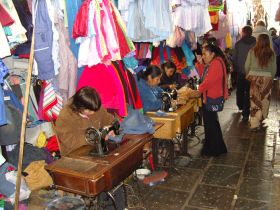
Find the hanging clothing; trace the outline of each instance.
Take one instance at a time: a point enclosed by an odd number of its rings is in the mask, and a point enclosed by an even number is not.
[[[130,52],[134,50],[134,46],[130,39],[126,35],[126,31],[123,23],[121,20],[119,13],[111,1],[105,0],[101,3],[97,0],[83,2],[82,6],[77,15],[74,26],[73,31],[73,37],[77,39],[77,41],[80,45],[78,59],[78,66],[88,66],[90,67],[97,64],[102,63],[109,63],[109,61],[119,60]],[[91,22],[85,23],[84,24],[84,18]],[[91,25],[91,23],[93,22],[93,30]]]
[[[187,0],[181,0],[180,4],[178,5],[172,13],[172,20],[174,25],[182,28],[187,31],[191,31],[195,32],[196,35],[199,36],[203,35],[212,29],[211,23],[210,22],[210,18],[208,10],[208,6],[209,4],[208,0],[201,0],[193,2],[191,2]]]
[[[76,17],[72,30],[72,38],[75,39],[79,37],[86,37],[88,34],[88,27],[89,21],[80,21],[87,19],[89,16],[89,11],[91,12],[93,12],[89,10],[91,3],[93,6],[93,1],[91,0],[86,0],[82,2],[84,3],[80,6],[80,7],[77,14],[76,13]]]
[[[135,55],[136,59],[142,59],[151,58],[152,56],[152,50],[153,48],[151,43],[135,43],[135,49],[136,47]]]
[[[36,61],[38,68],[38,78],[44,80],[48,80],[54,78],[55,76],[54,64],[52,56],[53,37],[52,24],[48,13],[46,0],[38,0],[37,2],[37,6],[35,16],[35,30],[34,37],[35,35],[34,48],[34,57]]]
[[[4,79],[8,74],[9,71],[7,67],[4,63],[0,57],[0,84],[3,84],[4,83]]]
[[[3,26],[9,26],[13,24],[14,22],[14,20],[12,18],[3,6],[0,3],[0,22],[2,25]]]
[[[11,55],[11,54],[8,42],[6,36],[4,32],[4,30],[0,22],[0,41],[1,39],[0,46],[0,58],[3,58]]]
[[[172,27],[171,16],[169,8],[169,0],[155,0],[153,1],[147,0],[137,1],[130,1],[128,12],[128,21],[127,25],[128,35],[133,41],[138,42],[148,42],[161,41],[167,39],[172,33]]]
[[[100,96],[102,104],[104,108],[117,110],[117,113],[121,116],[126,116],[127,112],[125,103],[126,101],[124,98],[124,90],[121,82],[116,80],[116,78],[122,79],[121,75],[118,75],[113,69],[108,67],[104,64],[100,64],[90,67],[85,67],[82,73],[78,83],[77,90],[85,86],[89,86],[93,88],[97,91]]]
[[[42,93],[40,97],[39,108],[39,115],[41,120],[51,121],[56,120],[63,105],[63,100],[61,96],[56,92],[52,81],[44,81],[42,87]]]
[[[135,80],[134,76],[131,73],[131,72],[126,69],[122,61],[116,61],[112,62],[112,67],[113,65],[116,71],[117,69],[118,74],[121,79],[122,83],[122,85],[126,93],[126,97],[127,97],[126,103],[127,103],[132,106],[136,109],[141,109],[142,107],[142,105],[140,97],[137,86]]]
[[[218,17],[219,17],[218,23],[218,27],[217,30],[214,30],[210,32],[211,35],[217,39],[221,39],[226,37],[227,33],[230,32],[230,27],[228,19],[228,16],[224,14],[222,13],[224,12],[220,12]]]
[[[177,47],[175,48],[171,48],[168,46],[163,46],[163,43],[161,43],[159,47],[155,47],[153,48],[151,64],[154,65],[158,65],[158,66],[168,61],[172,61],[175,65],[178,73],[180,73],[187,67],[186,58],[182,48]]]
[[[26,32],[26,30],[22,25],[17,12],[14,5],[13,1],[9,0],[0,0],[0,2],[4,8],[8,11],[11,17],[13,18],[14,22],[12,25],[5,27],[7,39],[8,39],[10,48],[13,49],[14,47],[27,41]]]
[[[64,101],[68,101],[66,100],[71,97],[75,94],[77,82],[77,63],[76,59],[71,51],[69,44],[69,37],[68,32],[65,27],[63,19],[56,13],[55,18],[55,27],[56,27],[59,34],[59,53],[60,67],[58,76],[57,76],[60,93],[61,93]]]
[[[0,126],[7,124],[7,120],[5,106],[4,99],[4,95],[2,87],[2,85],[0,85]]]
[[[29,53],[27,54],[30,54],[30,49],[32,37],[33,27],[32,21],[32,17],[31,13],[27,10],[27,5],[23,2],[20,0],[12,0],[14,4],[15,8],[17,12],[22,25],[26,30],[26,35],[29,42]]]

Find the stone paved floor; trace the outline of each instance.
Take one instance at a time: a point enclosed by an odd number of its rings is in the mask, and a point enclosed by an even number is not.
[[[228,148],[228,154],[215,158],[201,158],[199,152],[202,144],[191,146],[189,151],[193,157],[191,161],[188,162],[184,165],[177,161],[176,167],[179,171],[169,170],[169,175],[165,182],[149,188],[138,181],[138,188],[144,205],[147,210],[176,210],[221,209],[225,210],[242,209],[259,209],[263,210],[270,209],[280,209],[280,140],[279,136],[280,102],[279,92],[275,88],[273,92],[273,98],[271,103],[269,116],[266,122],[267,129],[256,133],[250,131],[248,124],[241,121],[242,116],[238,111],[235,105],[235,95],[234,91],[226,103],[224,111],[219,115],[224,137]]]

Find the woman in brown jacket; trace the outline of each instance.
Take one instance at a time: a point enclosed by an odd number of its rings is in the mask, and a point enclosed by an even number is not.
[[[113,115],[109,114],[101,105],[101,101],[99,96],[97,92],[93,88],[89,87],[83,87],[74,95],[64,107],[61,111],[56,122],[55,126],[55,130],[58,138],[60,149],[61,155],[65,156],[84,145],[88,144],[85,138],[85,133],[86,129],[90,127],[99,128],[110,125],[114,119]]]

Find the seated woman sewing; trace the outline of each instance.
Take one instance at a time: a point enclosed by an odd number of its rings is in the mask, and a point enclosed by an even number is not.
[[[185,83],[185,82],[181,77],[180,73],[177,73],[176,70],[176,66],[173,62],[169,61],[165,63],[164,62],[161,66],[162,70],[162,75],[161,77],[159,86],[164,90],[172,90],[176,88],[177,89],[181,88]]]
[[[76,93],[62,109],[55,124],[55,130],[58,138],[60,149],[61,155],[65,156],[84,145],[88,144],[86,141],[85,135],[86,129],[90,127],[99,128],[110,125],[114,119],[113,115],[109,114],[101,105],[101,101],[99,96],[97,92],[93,88],[89,87],[84,87],[79,89]],[[112,132],[108,134],[108,135],[112,135]]]
[[[154,65],[149,65],[146,69],[139,72],[137,76],[138,78],[137,84],[140,95],[142,101],[143,109],[144,112],[151,111],[156,111],[160,109],[161,109],[162,102],[161,95],[163,91],[163,89],[158,86],[160,82],[161,75],[162,75],[161,71],[159,67]]]

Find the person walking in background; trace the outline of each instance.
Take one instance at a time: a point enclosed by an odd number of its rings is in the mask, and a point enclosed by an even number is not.
[[[261,127],[261,123],[268,115],[272,84],[273,84],[273,78],[275,74],[276,70],[276,57],[273,51],[270,46],[270,42],[268,34],[260,34],[257,39],[255,47],[249,51],[245,64],[246,77],[250,82],[250,128],[254,131],[258,131]]]
[[[236,72],[237,76],[236,98],[236,102],[237,106],[240,111],[242,110],[243,121],[248,121],[250,112],[250,84],[248,80],[246,80],[245,69],[245,64],[248,53],[251,48],[255,45],[256,41],[255,37],[252,36],[252,29],[250,26],[246,26],[242,28],[242,36],[240,40],[236,43],[235,48],[233,54],[233,63],[234,71]]]
[[[278,38],[277,31],[274,27],[273,27],[269,29],[270,34],[272,38],[272,40],[274,40]]]
[[[273,40],[273,49],[275,53],[276,57],[276,61],[277,67],[275,77],[275,79],[280,79],[280,38],[279,36],[275,36],[275,38]]]
[[[254,27],[252,35],[257,39],[260,34],[265,34],[269,36],[270,44],[272,48],[272,38],[270,33],[267,29],[266,24],[263,20],[259,20],[256,24],[256,26]]]

